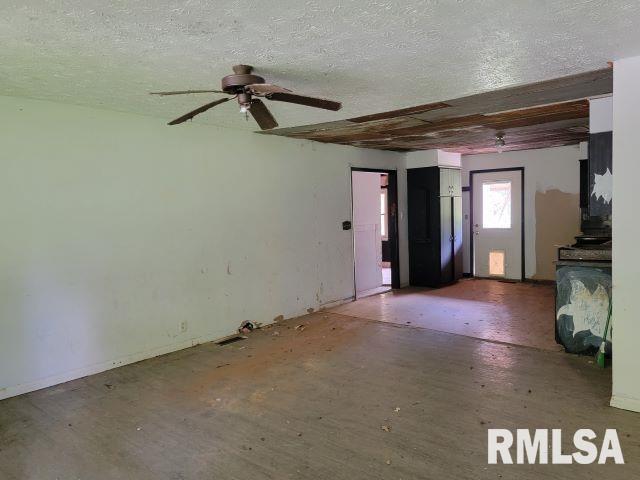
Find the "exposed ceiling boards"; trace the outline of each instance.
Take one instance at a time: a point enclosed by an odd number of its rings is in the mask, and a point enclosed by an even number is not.
[[[12,0],[0,2],[0,94],[44,99],[155,116],[165,122],[212,99],[209,95],[159,98],[147,95],[148,91],[215,87],[233,64],[246,63],[256,66],[256,73],[275,83],[306,94],[338,99],[345,105],[341,112],[320,111],[293,105],[273,105],[273,112],[282,127],[351,118],[440,100],[602,68],[608,60],[640,54],[640,2],[599,0],[516,1],[490,0],[483,1],[329,0],[316,1],[282,0],[275,1],[147,0],[107,2],[100,0]],[[255,124],[245,121],[230,102],[197,118],[196,122],[253,130]],[[186,125],[166,128],[190,128]]]
[[[484,153],[494,151],[496,134],[502,134],[506,144],[503,150],[518,150],[575,144],[587,139],[589,131],[589,104],[586,98],[612,93],[612,69],[605,69],[532,84],[508,88],[437,103],[375,114],[336,122],[273,130],[265,133],[362,147],[403,151],[414,150],[443,149],[461,153]]]

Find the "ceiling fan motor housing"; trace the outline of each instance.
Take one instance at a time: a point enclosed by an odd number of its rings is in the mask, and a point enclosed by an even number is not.
[[[234,74],[223,77],[221,82],[222,90],[231,94],[239,94],[244,92],[244,87],[248,85],[257,84],[264,84],[265,82],[264,78],[251,74],[252,67],[247,65],[237,65],[233,67]]]

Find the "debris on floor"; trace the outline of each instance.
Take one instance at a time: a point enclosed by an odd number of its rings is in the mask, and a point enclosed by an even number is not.
[[[241,324],[238,331],[241,333],[249,333],[255,329],[257,327],[250,321],[246,320],[241,323]]]
[[[303,330],[307,327],[303,324],[298,324],[300,325],[296,325],[295,328],[296,331],[305,331]]]
[[[386,432],[390,432],[391,430],[391,426],[387,425],[383,425],[382,424],[381,429]]]

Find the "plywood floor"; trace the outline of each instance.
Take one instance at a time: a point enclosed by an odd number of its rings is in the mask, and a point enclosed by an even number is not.
[[[491,280],[465,279],[453,285],[438,289],[409,288],[366,298],[332,309],[337,313],[387,322],[426,328],[484,339],[557,351],[562,349],[555,341],[554,326],[555,319],[554,286],[536,283],[510,283]]]
[[[224,346],[206,344],[0,402],[0,479],[15,479],[134,479],[138,480],[181,479],[440,479],[621,479],[640,478],[640,415],[608,407],[611,371],[598,369],[585,358],[562,353],[490,342],[464,336],[323,312],[291,320],[250,334],[250,339]],[[627,464],[598,466],[487,466],[486,437],[489,428],[562,427],[570,436],[578,428],[591,427],[601,436],[605,428],[617,428]]]

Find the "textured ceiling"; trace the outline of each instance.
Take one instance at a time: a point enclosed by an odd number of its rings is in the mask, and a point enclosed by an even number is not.
[[[452,0],[409,2],[405,0],[367,1],[328,0],[316,1],[284,0],[271,1],[149,0],[128,1],[82,0],[6,0],[0,3],[0,94],[45,99],[156,116],[168,120],[210,100],[209,96],[158,98],[145,94],[152,90],[218,87],[219,80],[236,63],[251,63],[267,80],[306,94],[334,98],[344,103],[342,112],[321,111],[300,106],[269,103],[281,127],[330,121],[442,100],[516,84],[522,84],[605,67],[608,60],[640,54],[640,2],[595,0],[551,1],[539,0],[495,1]],[[256,125],[245,121],[230,102],[197,118],[199,122],[254,130]]]

